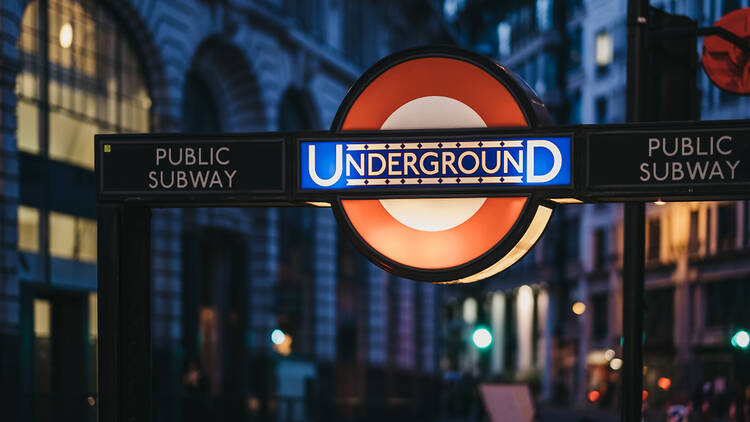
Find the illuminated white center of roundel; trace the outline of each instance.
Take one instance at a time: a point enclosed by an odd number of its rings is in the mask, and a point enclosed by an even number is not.
[[[424,231],[443,231],[460,225],[474,215],[484,203],[487,198],[432,198],[428,199],[384,199],[380,201],[387,212],[401,223],[411,228]],[[485,121],[471,108],[458,100],[442,96],[425,96],[410,101],[396,109],[384,122],[380,129],[418,129],[467,128],[486,127]]]

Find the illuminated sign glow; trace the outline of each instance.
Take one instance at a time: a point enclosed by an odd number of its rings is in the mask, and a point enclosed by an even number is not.
[[[386,187],[442,186],[471,185],[475,186],[498,185],[516,185],[565,186],[571,184],[571,139],[567,137],[552,137],[543,139],[535,138],[482,139],[403,141],[366,141],[333,142],[329,141],[300,141],[300,184],[302,190],[325,189],[341,189]]]

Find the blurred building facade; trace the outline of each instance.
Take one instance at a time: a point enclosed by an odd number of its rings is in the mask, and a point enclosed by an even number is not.
[[[616,408],[619,381],[622,298],[621,279],[623,228],[622,206],[613,204],[561,205],[541,241],[523,260],[504,273],[480,283],[472,289],[449,292],[443,311],[443,367],[458,371],[483,370],[490,378],[531,382],[542,400],[568,404],[594,402],[600,406]],[[658,407],[667,401],[678,402],[699,396],[740,393],[750,382],[747,354],[730,345],[733,333],[750,326],[746,302],[750,270],[749,260],[750,203],[738,202],[673,203],[647,206],[646,283],[644,389],[649,392],[649,403]],[[468,46],[491,55],[517,73],[538,93],[558,123],[608,123],[625,121],[627,28],[626,23],[627,1],[582,0],[578,1],[534,0],[496,7],[481,25],[476,11],[491,8],[490,1],[446,1],[446,14]],[[733,119],[750,117],[748,98],[722,92],[698,69],[701,119]],[[747,0],[679,0],[650,2],[668,13],[688,15],[701,26],[708,26],[733,9],[749,6]],[[479,325],[491,326],[496,341],[486,350],[479,350],[471,343],[471,332]]]
[[[61,0],[1,1],[1,88],[0,213],[0,383],[3,414],[20,420],[94,420],[96,409],[96,212],[94,200],[93,134],[111,132],[228,132],[327,128],[348,88],[367,66],[393,51],[415,45],[456,41],[442,19],[441,5],[436,1],[249,0],[125,1]],[[202,209],[154,209],[152,233],[152,335],[155,415],[158,420],[308,420],[430,416],[437,385],[437,292],[434,286],[393,278],[361,258],[338,232],[330,209]]]

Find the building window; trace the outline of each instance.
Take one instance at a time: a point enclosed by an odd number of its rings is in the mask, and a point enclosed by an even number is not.
[[[673,345],[674,320],[674,288],[670,287],[645,291],[645,306],[644,325],[645,339],[647,347],[654,346],[666,346],[668,347]]]
[[[565,245],[565,255],[567,259],[571,260],[575,259],[579,257],[580,239],[579,235],[580,227],[580,221],[577,217],[572,219],[568,220],[565,230],[566,234]]]
[[[553,27],[554,19],[554,13],[553,0],[536,0],[536,6],[537,28],[541,31],[545,31]]]
[[[705,300],[706,311],[705,314],[705,326],[711,328],[731,328],[731,326],[739,326],[746,327],[748,322],[750,322],[750,308],[746,307],[745,299],[749,292],[747,287],[749,280],[745,279],[732,279],[713,282],[704,284]]]
[[[581,116],[581,91],[577,91],[571,95],[568,109],[567,124],[580,124],[582,119]]]
[[[89,263],[96,263],[97,255],[96,251],[97,239],[97,228],[95,220],[88,219],[55,212],[49,212],[49,225],[50,229],[49,238],[49,242],[50,254],[55,257]]]
[[[577,13],[583,9],[583,0],[567,0],[566,2],[565,0],[566,15],[570,17]]]
[[[192,70],[187,73],[182,107],[183,125],[183,131],[187,133],[215,133],[221,131],[221,121],[217,105],[212,92],[202,76],[196,70]]]
[[[593,309],[592,311],[593,335],[594,339],[599,340],[605,339],[607,336],[609,319],[608,318],[608,304],[609,300],[607,293],[593,295],[591,301]]]
[[[458,15],[460,11],[464,8],[465,4],[465,0],[443,0],[443,13],[445,18],[449,21],[454,21]]]
[[[660,220],[657,218],[653,218],[648,221],[647,226],[647,234],[646,232],[647,240],[647,261],[657,261],[660,256]]]
[[[558,78],[558,59],[554,52],[550,51],[545,51],[543,55],[542,70],[543,68],[543,79],[545,91],[550,90],[555,90],[553,89],[558,86],[557,76]]]
[[[595,104],[596,122],[599,123],[607,123],[608,119],[608,106],[607,108],[608,102],[606,96],[601,96],[595,100]]]
[[[16,92],[18,96],[18,149],[32,154],[42,154],[50,158],[88,169],[94,169],[93,137],[95,133],[118,132],[146,132],[149,128],[149,111],[151,103],[146,84],[134,51],[123,34],[116,30],[117,24],[98,3],[78,0],[49,0],[47,10],[40,10],[38,1],[31,2],[24,14],[18,46],[20,55],[21,67],[16,83]],[[42,27],[43,17],[47,17],[47,27]],[[50,110],[45,116],[43,110]]]
[[[717,247],[719,251],[727,251],[735,248],[737,236],[737,209],[736,204],[723,204],[718,207],[717,222]]]
[[[569,50],[567,68],[568,73],[574,72],[581,68],[582,62],[582,31],[581,27],[578,27],[568,32],[569,44]]]
[[[18,206],[18,250],[23,252],[38,253],[39,249],[39,210],[35,208],[24,206]]]
[[[497,25],[498,45],[498,52],[501,58],[505,56],[510,55],[511,51],[511,37],[512,27],[510,23],[506,22],[501,22]]]
[[[52,388],[52,379],[53,375],[51,333],[52,335],[52,307],[49,299],[34,299],[33,306],[33,310],[35,365],[35,383],[38,392],[47,393],[51,392]]]
[[[605,269],[608,263],[608,246],[607,233],[605,228],[598,228],[594,231],[592,249],[593,253],[593,269],[598,270]]]
[[[535,88],[538,80],[537,75],[537,61],[535,57],[532,57],[524,66],[524,72],[523,79],[530,87]]]
[[[344,38],[344,52],[348,58],[358,65],[363,65],[366,57],[365,51],[364,32],[367,28],[364,8],[366,6],[364,2],[356,1],[346,1],[344,4],[344,34],[347,34]]]
[[[20,67],[16,80],[17,108],[17,145],[21,155],[21,167],[28,161],[28,153],[93,171],[94,163],[93,137],[96,133],[119,132],[149,132],[151,102],[139,61],[125,34],[118,30],[118,24],[99,3],[85,0],[32,0],[24,12],[18,44]],[[49,201],[49,208],[32,208],[23,204],[18,209],[19,251],[40,254],[40,262],[49,265],[52,279],[94,283],[92,265],[82,274],[69,261],[91,264],[96,263],[96,222],[91,218],[50,211],[71,208],[67,205]],[[64,172],[73,170],[65,166],[39,166],[42,172]],[[21,180],[21,202],[30,182]],[[58,174],[43,174],[40,179],[55,178]],[[54,262],[45,258],[55,258]]]
[[[285,0],[283,1],[285,15],[292,17],[300,28],[308,34],[319,40],[323,39],[325,27],[326,29],[324,18],[325,7],[320,0]]]
[[[613,50],[614,52],[612,35],[607,31],[601,31],[596,35],[595,44],[595,62],[597,66],[597,71],[606,70],[613,60]]]
[[[690,212],[690,221],[688,247],[688,251],[689,255],[694,256],[698,254],[700,246],[699,229],[699,214],[698,210],[694,210]]]

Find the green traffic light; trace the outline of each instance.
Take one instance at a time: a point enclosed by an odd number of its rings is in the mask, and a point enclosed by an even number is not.
[[[736,348],[747,349],[750,344],[750,334],[744,330],[740,330],[733,335],[731,339],[731,345]]]
[[[472,339],[475,346],[481,349],[487,348],[491,345],[492,341],[492,335],[488,329],[484,328],[478,328],[473,331]]]

